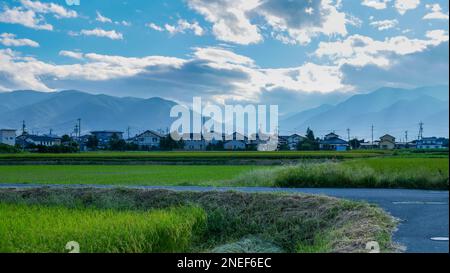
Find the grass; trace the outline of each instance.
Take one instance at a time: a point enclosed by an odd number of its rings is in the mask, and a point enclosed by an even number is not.
[[[146,211],[118,211],[110,209],[76,208],[71,209],[60,206],[53,207],[38,205],[29,206],[21,204],[0,204],[0,253],[28,252],[49,253],[68,252],[65,248],[67,242],[74,241],[79,243],[81,252],[88,253],[141,253],[186,251],[191,245],[193,239],[204,225],[206,217],[205,213],[202,209],[193,207]]]
[[[370,159],[361,159],[338,162],[329,162],[314,164],[302,164],[250,171],[241,175],[228,184],[230,185],[239,186],[293,187],[325,187],[348,188],[399,188],[422,189],[433,189],[448,190],[449,184],[449,179],[448,158],[372,158]]]
[[[98,226],[105,228],[96,235],[108,234],[108,225],[121,226],[107,217],[91,217],[103,213],[114,215],[131,214],[132,219],[141,219],[150,210],[164,210],[176,207],[194,206],[203,209],[206,214],[205,224],[199,236],[188,236],[193,240],[190,248],[184,243],[175,251],[205,252],[365,252],[366,242],[378,240],[382,250],[386,252],[397,251],[390,237],[396,225],[394,219],[377,207],[365,203],[342,200],[323,196],[258,193],[223,192],[179,192],[164,190],[100,189],[57,189],[45,188],[23,190],[5,189],[0,190],[0,204],[15,204],[11,207],[4,205],[9,219],[21,223],[18,230],[29,230],[25,237],[39,238],[39,230],[27,224],[31,218],[38,227],[45,226],[47,221],[36,221],[37,215],[42,215],[58,222],[60,228],[66,228],[65,220],[47,214],[48,207],[54,207],[64,215],[68,212],[74,212],[74,219],[87,212],[89,221],[99,221]],[[82,233],[85,223],[71,229],[69,236],[57,244],[59,252],[62,241],[77,239],[82,241],[84,236],[74,238],[73,235]],[[11,246],[16,248],[27,247],[28,240],[14,242]],[[140,236],[142,228],[152,224],[138,222],[136,234]],[[134,228],[122,231],[117,230],[117,234],[127,233],[135,234]],[[5,232],[16,232],[16,226],[12,229],[6,227]],[[177,233],[183,243],[191,239],[182,239],[185,235]],[[191,225],[183,226],[187,231],[192,230],[193,219]],[[196,210],[197,219],[201,222],[202,214]],[[119,222],[126,228],[129,221]],[[36,248],[26,248],[33,253]],[[172,251],[173,247],[163,248]],[[174,228],[179,231],[178,226],[174,224]],[[10,209],[18,206],[18,210]],[[5,221],[1,222],[5,229]],[[88,221],[78,218],[81,222]],[[192,215],[188,209],[187,215]]]
[[[110,185],[187,185],[210,184],[214,181],[219,181],[230,180],[236,177],[243,172],[260,169],[264,167],[243,165],[239,166],[224,166],[212,165],[208,166],[194,165],[85,165],[17,165],[11,166],[7,165],[5,166],[0,166],[0,183],[22,183],[45,184],[87,184]]]

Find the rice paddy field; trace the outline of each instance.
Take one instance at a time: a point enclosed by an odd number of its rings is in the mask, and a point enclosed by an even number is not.
[[[121,186],[134,185],[178,186],[246,186],[285,187],[329,187],[346,188],[350,187],[385,188],[439,189],[448,190],[449,172],[449,159],[441,157],[377,157],[342,160],[303,161],[282,166],[232,165],[68,165],[0,165],[0,183],[7,184],[78,184],[101,185],[117,185]]]
[[[125,165],[11,165],[0,166],[0,183],[23,183],[46,184],[85,184],[108,185],[201,185],[215,184],[219,181],[227,181],[232,179],[243,173],[254,170],[266,168],[261,166],[235,165]]]
[[[192,152],[188,151],[172,152],[162,152],[158,151],[152,152],[87,152],[66,154],[24,153],[0,154],[0,165],[11,164],[85,164],[83,165],[92,164],[154,164],[158,165],[165,164],[181,164],[190,165],[194,164],[211,165],[273,165],[300,160],[308,160],[315,159],[319,160],[328,159],[336,159],[365,158],[390,155],[392,152],[382,151],[350,151],[346,152],[326,151],[285,151],[265,152],[249,151],[241,152],[237,151],[209,152]]]
[[[31,252],[46,253],[56,253],[69,252],[65,247],[68,242],[76,242],[82,248],[78,251],[85,253],[141,253],[186,251],[191,245],[193,238],[198,235],[205,222],[206,215],[203,209],[192,207],[184,207],[173,209],[141,211],[120,211],[109,209],[102,210],[91,208],[69,208],[61,206],[46,206],[36,205],[28,206],[21,204],[0,204],[0,253],[12,253],[16,252],[23,253]]]

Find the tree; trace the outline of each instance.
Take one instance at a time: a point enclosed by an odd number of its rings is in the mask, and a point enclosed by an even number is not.
[[[184,147],[184,141],[182,140],[177,141],[173,140],[171,136],[169,135],[160,139],[160,149],[163,150],[168,150],[183,149]]]
[[[66,134],[62,136],[61,141],[63,143],[68,143],[72,141],[72,138],[68,135]]]
[[[306,134],[306,138],[310,141],[315,142],[316,139],[315,138],[314,133],[308,126]]]
[[[126,146],[127,146],[126,142],[122,139],[120,139],[118,135],[115,132],[111,137],[108,143],[108,147],[110,150],[117,151],[122,151],[126,150]]]
[[[87,147],[92,150],[96,150],[98,148],[99,142],[96,136],[95,135],[91,135],[90,137],[89,135],[86,145]]]
[[[223,151],[224,149],[224,142],[222,141],[218,141],[217,143],[213,144],[214,143],[209,143],[206,148],[207,151]]]
[[[361,146],[360,143],[361,143],[358,139],[354,138],[355,139],[350,140],[349,144],[352,149],[357,149]]]
[[[308,127],[306,134],[306,138],[305,140],[298,143],[297,146],[297,150],[307,150],[309,151],[314,150],[318,150],[319,148],[319,139],[317,139],[315,138],[313,130],[312,130]]]

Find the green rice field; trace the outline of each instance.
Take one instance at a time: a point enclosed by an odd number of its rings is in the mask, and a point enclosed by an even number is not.
[[[208,184],[217,181],[221,181],[230,180],[245,172],[258,169],[265,168],[260,166],[256,166],[240,165],[236,166],[224,165],[152,165],[17,165],[11,166],[8,165],[4,166],[0,166],[0,183],[25,183],[48,184],[86,184],[109,185],[195,185],[204,183]]]
[[[36,205],[28,206],[17,204],[0,204],[0,253],[30,252],[37,253],[55,253],[68,252],[65,247],[68,242],[76,241],[79,245],[79,251],[85,253],[134,253],[173,252],[186,251],[190,246],[194,236],[201,230],[206,218],[206,214],[202,209],[194,207],[184,207],[172,209],[141,211],[120,211],[109,209],[102,210],[90,208],[71,209],[60,206],[53,207]]]

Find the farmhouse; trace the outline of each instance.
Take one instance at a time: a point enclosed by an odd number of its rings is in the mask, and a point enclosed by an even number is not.
[[[423,137],[422,139],[418,140],[416,144],[417,149],[441,149],[446,148],[444,145],[446,139],[442,138],[432,137]]]
[[[319,146],[321,150],[328,150],[345,151],[347,150],[349,146],[348,142],[338,137],[340,136],[334,133],[328,133],[324,138],[324,139],[319,142]]]
[[[16,138],[16,143],[22,147],[27,148],[31,146],[46,146],[48,147],[57,145],[61,145],[61,138],[59,137],[53,136],[37,135],[33,135],[25,133]]]
[[[396,148],[396,146],[395,137],[392,136],[388,134],[384,135],[385,136],[380,137],[379,147],[380,149],[391,150]]]
[[[14,129],[0,129],[0,143],[3,144],[14,146],[16,142],[16,130]]]
[[[289,136],[288,135],[287,142],[288,146],[290,150],[296,150],[298,145],[306,139],[306,138],[297,134],[293,134]]]
[[[163,136],[157,132],[151,130],[147,130],[131,139],[131,142],[139,146],[140,149],[145,148],[150,148],[148,149],[155,148],[159,148],[161,139]]]

